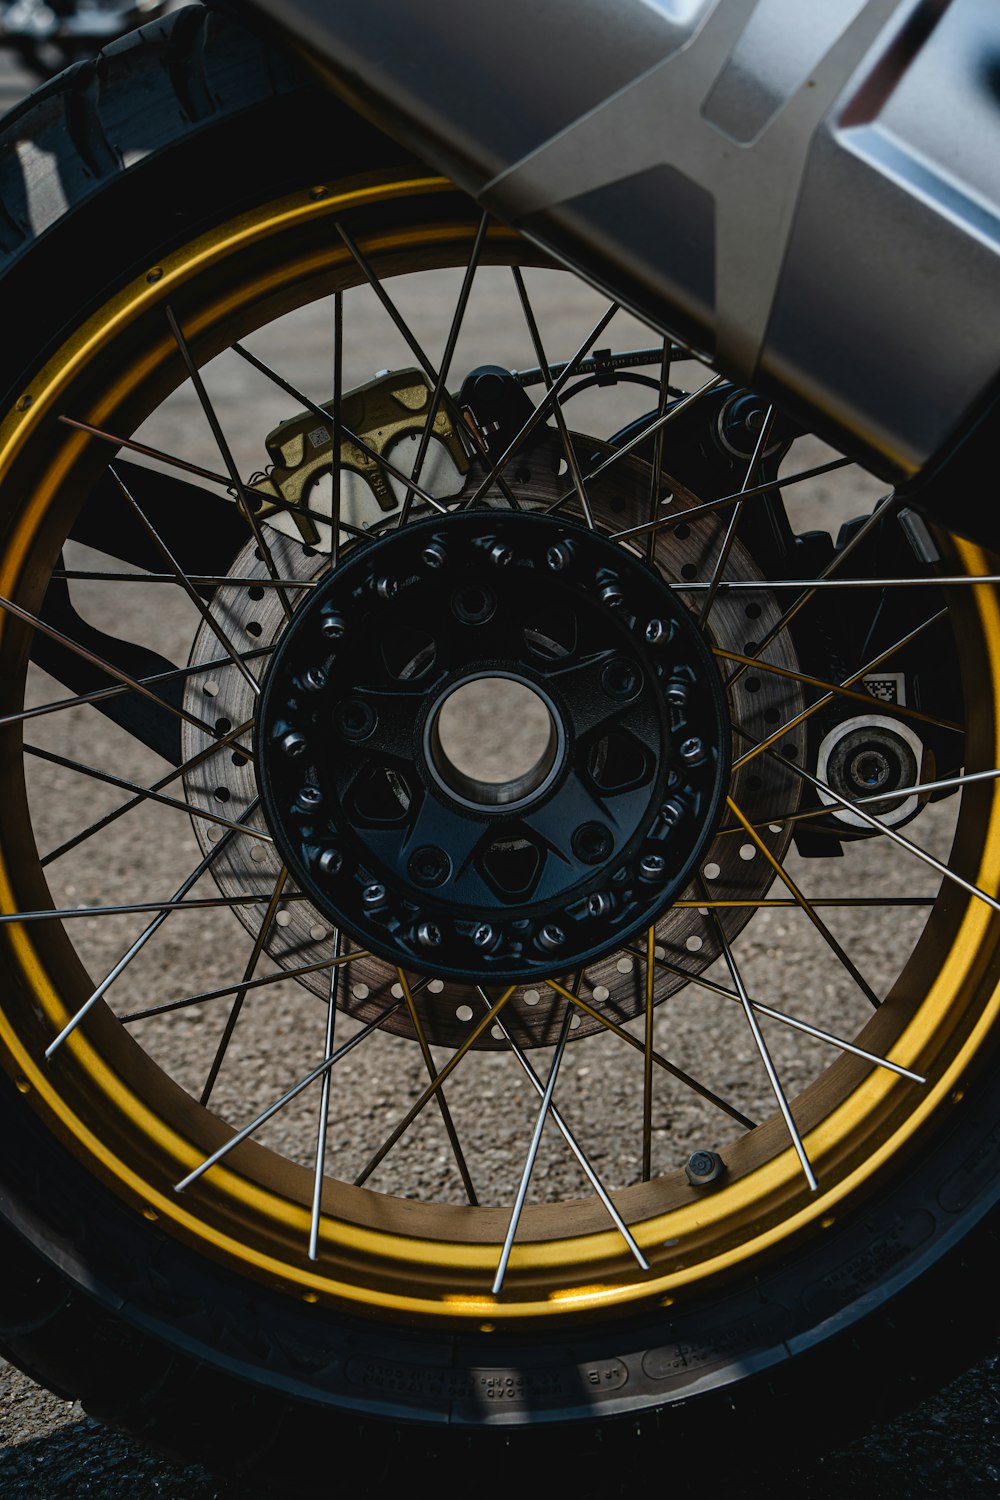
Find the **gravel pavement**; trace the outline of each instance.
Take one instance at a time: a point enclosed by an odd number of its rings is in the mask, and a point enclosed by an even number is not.
[[[812,1497],[996,1494],[1000,1485],[995,1353],[910,1415],[837,1452],[807,1472],[776,1476],[767,1494]],[[92,1422],[76,1407],[40,1390],[18,1371],[0,1366],[0,1494],[40,1500],[122,1500],[150,1496],[197,1500],[238,1494],[195,1468],[179,1469]],[[286,1085],[294,1047],[322,1026],[322,1009],[307,991],[287,984],[281,1025],[275,1030],[274,1003],[246,1006],[239,1063],[221,1074],[214,1107],[237,1121]],[[800,1013],[833,1028],[859,1025],[856,998],[823,961],[822,950],[783,913],[759,916],[739,949],[751,984],[781,958],[787,991],[801,1003]],[[126,1009],[177,994],[186,965],[204,987],[228,982],[235,920],[228,912],[202,920],[197,935],[165,936],[155,953],[134,966],[132,988],[111,1004]],[[124,837],[109,845],[102,873],[102,900],[135,890],[138,879],[168,883],[196,857],[195,837],[160,836],[171,824],[169,811],[151,810],[142,838]],[[767,1106],[766,1080],[752,1081],[748,1045],[721,1022],[696,1033],[658,1018],[658,1045],[672,1043],[718,1089],[738,1087],[746,1109]],[[267,391],[246,392],[232,360],[220,359],[209,369],[213,392],[239,410],[239,428],[230,435],[245,473],[260,463],[261,435],[287,414]],[[194,1087],[194,1070],[213,1045],[212,1023],[197,1006],[167,1027],[154,1020],[139,1031],[140,1040],[177,1080]],[[312,313],[255,342],[257,352],[294,371],[296,381],[310,390],[323,390],[328,349],[321,318]],[[531,364],[522,335],[496,309],[501,285],[492,272],[481,277],[483,296],[471,304],[464,346],[510,366]],[[392,1122],[379,1049],[358,1049],[352,1089],[331,1125],[344,1153],[364,1148],[350,1139],[350,1122],[362,1116]],[[179,661],[185,661],[194,626],[184,608],[151,610],[114,601],[116,626]],[[51,798],[52,836],[103,811],[102,789],[42,771],[32,785],[41,827]],[[359,293],[350,308],[347,384],[371,378],[375,368],[401,363],[389,339],[376,331],[377,309]],[[394,1178],[391,1161],[381,1185],[390,1191],[445,1195],[454,1190],[454,1168],[433,1130]],[[149,425],[146,439],[208,464],[214,458],[190,395],[180,391]],[[800,503],[794,521],[799,530],[869,509],[874,493],[865,481],[831,482]],[[475,1057],[455,1088],[454,1109],[502,1114],[505,1131],[522,1099],[491,1082],[490,1059]],[[662,1166],[677,1165],[695,1145],[706,1145],[704,1116],[679,1095],[654,1143]],[[103,720],[88,727],[88,759],[139,780],[156,772],[134,746]],[[409,313],[428,348],[441,338],[440,309],[454,293],[454,277],[436,272],[412,288]],[[136,932],[127,917],[76,933],[84,957],[93,970],[104,971]],[[266,1137],[268,1144],[308,1163],[315,1128],[304,1097],[300,1107],[282,1112]],[[875,983],[894,964],[883,922],[873,919],[853,927],[854,954]],[[868,847],[841,861],[808,861],[813,891],[822,894],[822,864],[842,866],[835,876],[879,889],[884,852]],[[573,410],[580,430],[608,432],[616,428],[615,393],[583,396]],[[594,1040],[560,1083],[568,1110],[591,1095],[590,1075],[605,1039]],[[816,1065],[778,1031],[768,1038],[789,1088],[802,1087]],[[61,860],[52,887],[69,901],[93,894],[86,858]],[[493,1147],[480,1157],[500,1200],[510,1192],[511,1155],[494,1128]],[[588,295],[556,304],[557,347],[571,349]],[[945,853],[952,826],[947,804],[921,815],[923,841]],[[626,1155],[604,1157],[599,1120],[591,1153],[611,1182],[627,1178],[634,1162]],[[550,1198],[572,1190],[557,1154],[540,1161],[541,1190]],[[88,585],[73,594],[79,608],[98,624],[108,600]],[[14,103],[25,81],[12,70],[0,68],[0,105]],[[610,1111],[634,1109],[637,1092],[624,1086],[603,1101]],[[73,741],[75,727],[64,714],[51,730],[50,749]],[[893,927],[891,950],[906,955],[913,935],[902,920]],[[376,977],[355,969],[353,995],[361,1007]],[[607,336],[616,347],[625,347],[630,335],[622,323]],[[481,358],[459,346],[455,367],[470,367]],[[476,742],[484,736],[484,721],[472,719],[465,732]],[[818,444],[799,451],[803,463],[823,457]],[[621,986],[633,983],[618,960]],[[710,1144],[725,1145],[721,1128]]]

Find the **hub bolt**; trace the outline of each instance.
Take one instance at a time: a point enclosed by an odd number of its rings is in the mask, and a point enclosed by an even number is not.
[[[645,630],[646,641],[650,644],[663,644],[671,639],[675,631],[674,623],[657,618],[649,621]]]
[[[602,602],[609,608],[617,608],[621,606],[625,595],[617,582],[608,582],[600,587],[599,595]]]
[[[337,705],[334,716],[337,729],[344,738],[354,742],[360,742],[371,736],[377,724],[377,715],[372,707],[361,699],[346,699]]]
[[[496,935],[495,930],[490,923],[481,923],[473,933],[473,941],[476,946],[482,949],[490,947],[494,942]]]
[[[660,817],[668,828],[674,828],[678,826],[683,818],[685,810],[683,804],[675,800],[671,800],[664,803],[660,809]]]
[[[565,543],[557,543],[548,548],[546,559],[548,568],[555,572],[563,571],[570,563],[570,553],[569,546]]]
[[[300,788],[298,795],[298,800],[301,806],[311,809],[318,807],[323,802],[323,793],[317,785],[307,784]]]
[[[688,701],[689,691],[688,683],[684,679],[678,678],[670,678],[664,689],[664,694],[668,703],[677,708],[683,708]]]
[[[441,930],[434,922],[424,921],[417,928],[417,939],[422,947],[438,947],[442,942],[443,938]]]
[[[489,554],[491,563],[497,567],[507,567],[513,560],[514,554],[512,549],[508,545],[501,543],[495,543],[491,549]]]
[[[317,861],[318,868],[323,875],[330,877],[336,875],[343,866],[343,856],[338,849],[330,847],[322,851]]]
[[[281,736],[280,743],[281,750],[289,757],[298,757],[305,753],[308,747],[308,743],[306,737],[298,731],[288,731]]]
[[[336,610],[328,608],[323,611],[320,623],[320,632],[329,642],[341,639],[346,634],[347,626],[345,618]]]
[[[681,758],[689,765],[697,765],[705,759],[705,750],[702,740],[695,735],[682,742],[680,749]]]
[[[606,916],[611,912],[613,905],[613,899],[606,893],[599,892],[591,895],[588,900],[587,910],[590,917],[599,918]]]
[[[383,904],[386,899],[386,889],[381,883],[373,882],[364,887],[362,894],[362,901],[367,908],[374,908]]]
[[[424,887],[434,887],[443,883],[451,873],[451,860],[445,851],[434,846],[425,846],[418,849],[410,856],[407,867],[410,878],[416,883]]]
[[[441,543],[435,541],[427,544],[421,554],[422,561],[426,567],[436,570],[444,566],[447,559],[447,552]]]
[[[636,696],[642,688],[643,682],[642,673],[634,664],[622,658],[617,658],[607,663],[602,673],[601,683],[606,695],[620,701],[628,701]]]
[[[639,866],[640,877],[646,880],[655,880],[663,878],[666,868],[666,859],[660,854],[647,854],[640,859]]]
[[[383,576],[376,581],[375,586],[375,590],[380,598],[387,601],[393,598],[398,590],[398,582],[394,577],[388,576]]]
[[[553,923],[549,923],[541,928],[538,939],[541,946],[550,951],[555,950],[565,942],[565,933],[559,926]]]
[[[589,864],[597,864],[607,858],[612,851],[614,842],[612,832],[604,825],[597,822],[591,822],[578,826],[572,837],[572,849],[577,858]]]

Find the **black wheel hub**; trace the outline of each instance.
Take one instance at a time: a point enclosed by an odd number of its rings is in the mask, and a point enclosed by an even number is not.
[[[468,981],[513,980],[572,971],[655,919],[686,884],[715,825],[729,770],[729,734],[724,692],[710,651],[691,615],[655,570],[597,533],[540,514],[470,511],[409,526],[353,553],[316,588],[283,634],[264,687],[258,722],[258,761],[267,820],[286,865],[314,904],[356,940],[401,966]],[[498,707],[490,738],[518,741],[500,774],[478,775],[474,746],[448,723],[469,690],[494,694]],[[523,725],[533,720],[539,731],[524,745]]]

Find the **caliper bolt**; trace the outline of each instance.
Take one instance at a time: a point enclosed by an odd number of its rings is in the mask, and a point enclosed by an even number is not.
[[[666,859],[660,854],[647,854],[639,860],[639,871],[640,877],[646,880],[655,880],[663,878],[666,868]]]
[[[705,1186],[717,1181],[726,1173],[725,1164],[718,1153],[708,1150],[699,1150],[691,1155],[685,1167],[685,1172],[691,1186]]]
[[[472,935],[473,943],[479,948],[484,949],[489,947],[494,943],[496,935],[494,927],[489,923],[478,924]]]
[[[599,863],[609,856],[614,844],[613,836],[606,826],[597,822],[589,822],[578,826],[572,837],[572,849],[577,858],[589,864]]]
[[[433,887],[442,884],[451,873],[451,860],[445,851],[434,846],[424,846],[413,852],[409,859],[407,868],[410,878],[416,883],[425,887]]]
[[[570,563],[570,551],[568,545],[564,543],[556,543],[548,548],[546,558],[547,565],[550,570],[556,572],[563,571]]]
[[[685,761],[689,766],[698,766],[705,758],[705,747],[697,735],[693,734],[689,740],[685,740],[681,746],[681,760]]]
[[[308,747],[307,738],[299,731],[289,731],[284,734],[279,741],[281,750],[289,757],[298,757],[305,753]]]
[[[386,887],[380,883],[374,882],[364,887],[362,891],[362,901],[367,908],[374,908],[384,903],[386,899]]]
[[[347,626],[345,618],[338,611],[331,609],[324,609],[321,617],[319,629],[324,638],[330,641],[340,640],[346,634]]]
[[[560,947],[565,942],[565,933],[559,926],[553,923],[547,923],[541,930],[538,937],[539,944],[546,949],[551,951]]]
[[[336,727],[344,738],[354,742],[360,742],[371,736],[377,724],[377,714],[371,706],[362,700],[357,698],[343,700],[335,709],[334,716]]]
[[[434,570],[442,568],[447,560],[447,552],[441,543],[432,541],[423,548],[421,555],[421,559],[425,566]]]
[[[670,640],[674,633],[675,627],[673,623],[657,618],[649,621],[645,629],[645,639],[650,644],[661,644]]]
[[[506,544],[498,542],[491,547],[489,555],[491,563],[497,567],[507,567],[513,560],[514,554],[512,548]]]
[[[420,923],[417,929],[417,939],[422,947],[437,947],[443,942],[443,936],[441,930],[434,922],[425,921]]]

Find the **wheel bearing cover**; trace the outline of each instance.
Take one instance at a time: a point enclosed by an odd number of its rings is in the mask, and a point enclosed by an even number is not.
[[[260,703],[257,754],[266,819],[284,861],[315,906],[362,944],[403,967],[479,983],[571,972],[653,921],[683,889],[715,827],[729,773],[729,726],[724,694],[711,652],[691,615],[654,569],[597,533],[542,514],[468,511],[411,525],[350,554],[297,611],[275,654]],[[450,694],[474,677],[513,677],[545,702],[553,725],[549,749],[533,772],[488,797],[484,786],[464,784],[439,748],[436,717]]]

